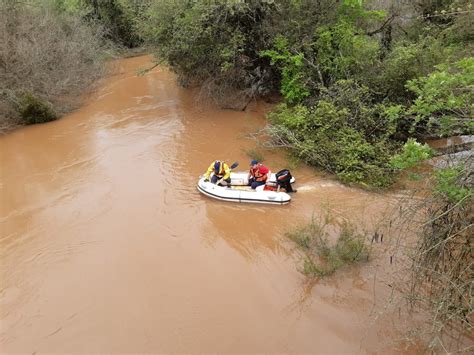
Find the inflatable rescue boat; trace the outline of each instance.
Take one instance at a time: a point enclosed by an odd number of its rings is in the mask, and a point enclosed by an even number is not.
[[[265,185],[259,186],[254,190],[247,186],[248,180],[247,181],[248,172],[231,172],[231,186],[220,186],[207,181],[202,176],[200,179],[197,187],[200,192],[212,198],[225,201],[270,204],[276,204],[281,205],[289,203],[291,199],[291,197],[288,193],[269,188],[277,186],[277,178],[276,174],[270,174],[270,177]],[[290,183],[294,182],[295,178],[291,177]]]

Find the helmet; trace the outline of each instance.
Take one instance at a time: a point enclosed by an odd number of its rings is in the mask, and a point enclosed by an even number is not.
[[[252,160],[250,164],[252,166],[258,164],[258,161],[256,160]]]
[[[218,160],[216,160],[214,164],[214,171],[219,172],[220,172],[221,164],[222,163]]]

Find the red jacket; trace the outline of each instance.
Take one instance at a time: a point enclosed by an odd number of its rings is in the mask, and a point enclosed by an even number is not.
[[[268,176],[267,175],[269,171],[269,169],[265,166],[261,164],[257,164],[257,167],[255,168],[251,167],[249,172],[251,176],[252,177],[256,180],[254,181],[266,181]]]

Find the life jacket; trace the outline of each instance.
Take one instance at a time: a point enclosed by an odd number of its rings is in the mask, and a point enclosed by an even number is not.
[[[223,161],[216,161],[215,164],[219,163],[219,170],[218,170],[214,168],[214,175],[220,178],[224,177],[228,168],[228,166],[226,170],[226,165],[228,165]]]
[[[266,181],[267,179],[267,175],[269,171],[269,169],[263,165],[259,163],[256,168],[250,168],[250,173],[253,178],[254,176],[255,181]]]

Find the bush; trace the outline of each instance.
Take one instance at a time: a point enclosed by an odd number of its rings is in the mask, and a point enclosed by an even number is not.
[[[369,23],[383,18],[384,14],[377,11],[366,11],[359,1],[346,0],[335,6],[333,11],[325,9],[324,17],[320,14],[314,19],[315,23],[308,32],[296,39],[293,35],[283,31],[276,35],[271,49],[262,51],[261,56],[271,58],[271,64],[277,67],[280,80],[280,90],[287,101],[292,104],[301,102],[310,95],[318,95],[321,87],[328,87],[339,80],[356,79],[362,83],[367,82],[366,75],[379,65],[380,49],[380,44],[378,40],[366,35],[360,25],[365,22]],[[300,20],[301,14],[292,14]],[[289,18],[288,22],[292,23],[296,21]],[[339,14],[330,21],[333,14]]]
[[[275,9],[274,1],[236,1],[194,2],[161,0],[153,2],[148,12],[148,18],[142,29],[145,37],[156,46],[156,56],[167,61],[183,82],[198,83],[220,102],[225,102],[238,91],[248,97],[266,95],[273,84],[270,74],[271,70],[268,59],[260,57],[258,53],[265,48],[265,44],[268,39],[266,29],[264,24],[271,11]]]
[[[434,37],[429,35],[424,37],[419,38],[415,41],[401,40],[394,44],[392,49],[386,56],[375,77],[371,76],[370,80],[381,97],[387,97],[393,102],[406,104],[415,98],[415,94],[405,86],[407,81],[411,80],[427,75],[434,70],[435,66],[441,63],[452,56],[454,49],[452,46],[446,46],[446,44]]]
[[[269,50],[261,51],[260,54],[263,57],[269,57],[271,60],[271,65],[278,65],[281,72],[281,93],[289,103],[297,103],[302,101],[306,97],[311,94],[306,86],[303,60],[304,56],[302,53],[292,54],[288,48],[288,40],[282,36],[277,36],[273,50]]]
[[[324,86],[328,86],[337,81],[343,79],[353,79],[357,78],[363,81],[365,74],[369,72],[378,65],[380,53],[380,45],[377,40],[360,33],[360,28],[356,27],[353,21],[349,21],[346,17],[340,17],[339,21],[334,25],[321,27],[316,30],[312,56],[315,58],[315,62],[321,72]]]
[[[416,331],[426,332],[423,337],[432,337],[430,347],[438,345],[444,350],[453,352],[464,347],[462,339],[467,334],[471,334],[474,328],[470,318],[474,312],[472,280],[474,279],[473,258],[473,199],[472,157],[468,154],[454,157],[445,156],[437,162],[444,167],[431,170],[423,169],[419,175],[425,183],[417,183],[417,188],[413,193],[414,198],[408,198],[393,215],[388,225],[398,234],[399,241],[406,240],[407,229],[416,233],[416,244],[409,246],[406,270],[411,271],[400,280],[399,288],[405,293],[406,300],[415,308],[421,309],[430,317],[425,317],[427,325]],[[411,168],[421,161],[430,157],[432,153],[428,147],[410,139],[405,145],[403,151],[392,159],[392,165],[397,169]]]
[[[421,162],[433,156],[433,152],[431,148],[426,144],[422,145],[413,139],[409,139],[404,145],[402,151],[398,154],[394,155],[391,159],[390,164],[393,169],[401,170],[406,169],[412,168]]]
[[[22,121],[20,116],[25,115],[26,121],[33,122],[37,119],[49,119],[54,116],[47,111],[52,107],[59,115],[73,108],[77,101],[77,96],[104,72],[104,44],[101,30],[84,22],[79,15],[60,13],[47,7],[28,6],[18,2],[0,4],[0,128],[5,130]],[[20,104],[22,100],[31,101],[31,105]],[[52,104],[42,105],[37,100]],[[22,99],[24,92],[29,94]],[[42,113],[34,118],[39,112]]]
[[[416,130],[420,133],[427,133],[431,135],[442,135],[447,136],[457,134],[472,134],[474,130],[472,119],[474,115],[474,111],[472,103],[474,102],[474,93],[472,89],[474,85],[474,58],[470,57],[458,61],[452,64],[448,63],[438,65],[435,71],[427,76],[408,81],[406,85],[409,90],[416,94],[416,98],[408,109],[407,114],[411,116],[413,120],[413,130]]]
[[[147,19],[142,25],[142,32],[146,39],[156,46],[156,56],[161,60],[165,60],[175,70],[185,83],[198,83],[207,89],[211,96],[219,100],[229,95],[232,90],[248,96],[262,97],[280,90],[291,102],[298,102],[309,94],[310,88],[305,85],[314,86],[314,65],[306,61],[309,53],[313,53],[312,46],[316,29],[320,25],[327,25],[333,20],[338,9],[337,0],[298,0],[229,1],[197,2],[152,0]],[[355,43],[351,50],[359,51],[359,43]]]
[[[44,5],[45,2],[50,2],[52,7],[59,12],[64,12],[70,15],[79,16],[87,22],[94,26],[99,23],[104,31],[104,36],[118,45],[133,48],[142,44],[143,40],[140,35],[138,30],[140,22],[144,20],[144,14],[149,2],[148,0],[55,0],[45,0],[41,1],[35,0],[40,4]]]
[[[313,276],[324,277],[332,274],[342,267],[362,261],[367,261],[369,257],[369,250],[366,239],[363,235],[357,234],[352,226],[347,223],[343,223],[338,232],[338,236],[334,244],[329,241],[328,229],[328,224],[317,219],[313,218],[311,222],[297,228],[293,231],[287,232],[286,236],[295,242],[298,247],[305,253],[303,260],[303,273],[308,276]]]
[[[466,180],[466,175],[468,175],[467,169],[462,165],[458,165],[436,170],[434,175],[436,183],[434,187],[434,192],[443,198],[449,203],[457,204],[462,202],[472,195],[472,183],[469,185]]]
[[[411,201],[400,216],[410,216],[404,223],[411,228],[418,225],[419,231],[416,245],[410,254],[411,267],[408,280],[403,279],[406,300],[414,307],[422,310],[428,315],[424,329],[432,339],[432,346],[438,345],[443,349],[452,352],[464,350],[466,345],[463,339],[467,335],[472,334],[474,330],[472,319],[474,312],[474,301],[473,285],[474,275],[473,260],[474,240],[473,218],[474,214],[472,168],[472,159],[464,158],[462,165],[450,164],[445,168],[436,170],[433,177],[428,178],[427,189],[416,194],[422,198]],[[406,229],[402,228],[403,238],[406,238]],[[420,212],[423,217],[420,224]]]
[[[139,21],[141,12],[145,10],[144,4],[140,5],[139,2],[126,0],[110,0],[106,1],[88,0],[84,0],[81,4],[84,18],[99,22],[105,30],[105,35],[116,43],[131,48],[141,45],[143,41],[139,34],[137,21]]]
[[[57,117],[51,107],[49,103],[37,97],[30,93],[26,93],[21,97],[20,102],[20,111],[22,118],[26,124],[43,123],[55,120]]]
[[[370,93],[366,87],[360,86],[352,81],[339,81],[328,90],[324,91],[316,105],[312,107],[297,105],[293,107],[282,104],[273,112],[269,116],[272,125],[267,128],[273,139],[273,146],[284,146],[290,148],[294,154],[309,164],[321,167],[336,174],[341,180],[351,183],[359,183],[375,187],[381,187],[389,185],[391,181],[391,170],[389,163],[392,151],[399,146],[388,139],[394,132],[395,126],[383,105],[371,105]]]

